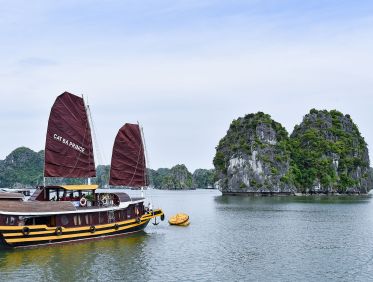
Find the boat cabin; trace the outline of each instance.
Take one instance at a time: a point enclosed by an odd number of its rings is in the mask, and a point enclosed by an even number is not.
[[[8,192],[0,192],[0,201],[23,201],[24,197],[24,195],[20,193]]]
[[[62,185],[60,186],[53,186],[39,187],[34,193],[29,200],[44,201],[65,201],[72,202],[75,207],[94,206],[96,201],[95,192],[99,185]]]
[[[30,198],[31,201],[49,201],[66,202],[70,202],[77,208],[94,208],[102,206],[119,206],[120,203],[131,201],[131,198],[125,193],[112,193],[108,192],[102,193],[97,193],[96,190],[98,187],[98,185],[63,185],[61,186],[53,186],[39,187]]]
[[[0,201],[0,225],[14,225],[18,226],[31,225],[39,225],[43,224],[50,227],[56,226],[73,227],[86,226],[111,223],[137,218],[143,215],[147,212],[143,204],[144,198],[131,198],[127,193],[109,193],[105,192],[101,193],[96,193],[97,185],[65,185],[61,186],[56,186],[38,187],[34,193],[28,201],[20,202]],[[11,193],[3,193],[8,195]]]

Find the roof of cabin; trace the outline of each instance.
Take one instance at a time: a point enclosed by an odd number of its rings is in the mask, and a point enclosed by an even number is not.
[[[28,201],[24,202],[4,201],[0,201],[0,212],[48,212],[71,211],[75,211],[76,209],[73,204],[73,203],[65,201],[61,201],[57,202],[53,201]]]
[[[0,192],[0,199],[23,199],[24,195],[22,193],[6,192]]]
[[[117,195],[121,203],[122,201],[122,203],[125,202],[131,201],[131,199],[128,194],[124,193],[115,193],[113,194]]]
[[[45,188],[52,189],[62,188],[66,190],[75,190],[73,191],[82,190],[94,190],[98,188],[98,185],[63,185],[59,186],[48,186]]]
[[[96,194],[109,194],[116,195],[119,199],[121,203],[126,202],[128,202],[134,200],[134,198],[131,198],[127,193],[123,192],[111,192],[109,189],[107,192],[99,191],[101,192],[96,192]],[[136,200],[140,200],[144,198],[136,198]]]

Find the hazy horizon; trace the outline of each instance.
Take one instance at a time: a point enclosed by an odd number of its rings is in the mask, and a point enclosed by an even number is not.
[[[0,76],[0,126],[2,133],[0,144],[0,159],[4,159],[15,148],[25,146],[37,151],[44,149],[45,135],[50,109],[56,97],[65,91],[84,96],[89,102],[95,124],[101,157],[95,163],[106,164],[110,163],[112,145],[118,129],[126,122],[140,122],[144,128],[151,168],[171,167],[177,164],[185,164],[191,172],[198,168],[211,168],[216,146],[227,130],[232,120],[250,113],[261,111],[269,114],[291,133],[293,129],[311,109],[336,109],[345,114],[350,114],[368,145],[373,145],[373,133],[371,125],[373,102],[373,3],[369,1],[318,0],[310,1],[283,0],[215,1],[113,1],[108,2],[94,1],[64,1],[59,3],[46,1],[21,1],[3,2],[0,14],[1,57]]]

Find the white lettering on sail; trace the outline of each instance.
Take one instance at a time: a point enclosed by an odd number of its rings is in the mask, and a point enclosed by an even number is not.
[[[73,142],[68,140],[68,139],[62,137],[57,134],[53,134],[53,136],[54,140],[58,141],[76,150],[82,152],[80,153],[84,153],[85,149],[84,147],[78,145]]]

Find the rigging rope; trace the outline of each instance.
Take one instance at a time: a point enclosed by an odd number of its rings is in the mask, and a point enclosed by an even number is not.
[[[106,163],[105,155],[103,155],[101,154],[100,145],[101,143],[96,132],[95,127],[95,123],[94,123],[91,111],[91,109],[87,101],[87,110],[90,126],[91,124],[91,129],[93,137],[93,141],[95,145],[96,149],[94,152],[97,158],[98,162],[98,164],[102,164]]]
[[[138,122],[140,129],[140,131],[142,139],[145,156],[145,167],[144,174],[145,172],[145,177],[148,177],[148,188],[151,187],[154,182],[153,183],[153,178],[151,173],[150,172],[150,160],[148,154],[145,137],[143,130],[143,128]],[[149,195],[150,201],[149,201],[153,207],[154,210],[154,204],[151,191],[149,191]]]

